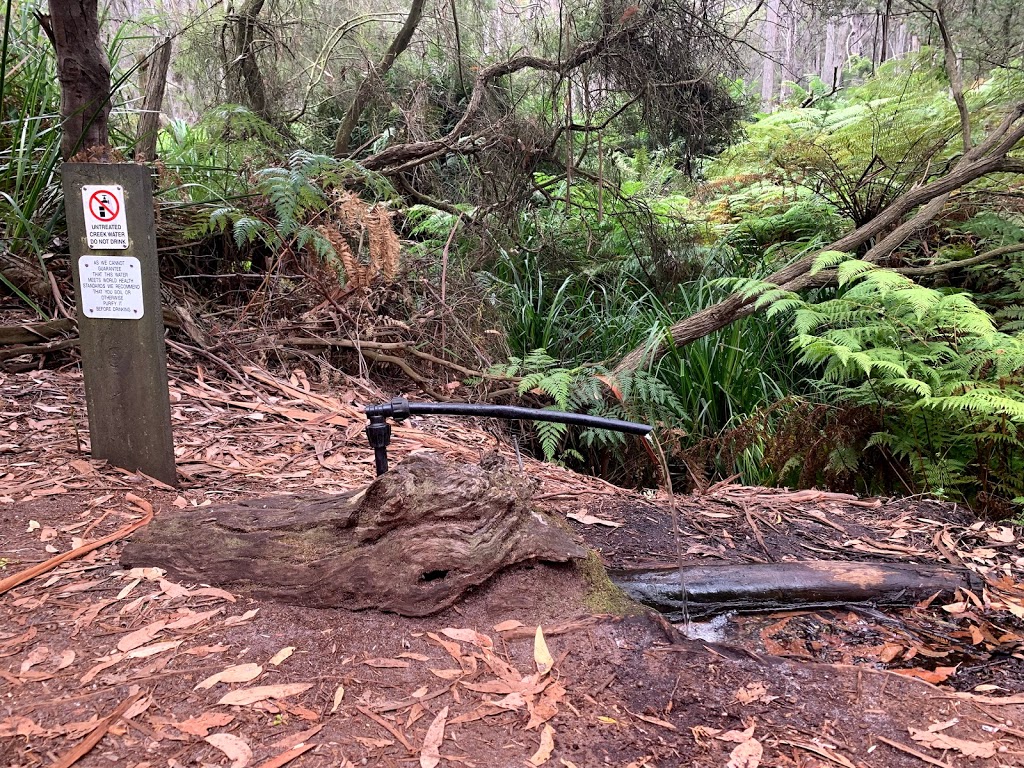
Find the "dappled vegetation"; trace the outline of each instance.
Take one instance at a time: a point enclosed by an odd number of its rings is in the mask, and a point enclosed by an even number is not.
[[[455,3],[352,14],[337,27],[315,3],[299,10],[248,2],[236,10],[198,13],[179,27],[163,16],[153,24],[177,34],[175,115],[168,114],[157,143],[158,225],[173,348],[196,364],[227,368],[238,358],[291,368],[336,386],[347,376],[371,376],[383,389],[464,400],[514,401],[650,421],[656,428],[679,486],[699,487],[736,473],[747,483],[825,486],[862,492],[924,493],[968,502],[994,515],[1019,514],[1024,485],[1024,212],[1012,117],[1024,83],[1013,47],[988,46],[986,59],[967,45],[959,61],[940,31],[969,33],[967,17],[916,10],[898,47],[839,60],[833,78],[817,72],[764,89],[767,73],[748,66],[744,14],[723,9],[700,16],[686,3],[584,6],[510,17]],[[3,122],[0,126],[0,276],[13,312],[49,319],[72,311],[59,175],[61,120],[53,50],[31,5],[8,0],[2,71]],[[646,447],[602,431],[571,432],[554,423],[518,437],[540,455],[624,483],[653,483],[657,472]],[[151,25],[107,24],[114,93],[110,142],[120,155],[132,157]],[[987,137],[1010,142],[986,168],[884,220],[913,195],[982,163]],[[731,322],[682,338],[677,322],[731,305]],[[986,11],[1007,20],[1006,39],[1020,38],[1015,11],[995,3]],[[808,269],[781,282],[776,273],[803,259]],[[402,22],[413,30],[402,48],[392,36]],[[6,365],[38,365],[38,359],[13,357]],[[845,237],[878,227],[847,247]]]

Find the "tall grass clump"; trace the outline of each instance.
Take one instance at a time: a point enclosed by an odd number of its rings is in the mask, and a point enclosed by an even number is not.
[[[57,175],[60,158],[60,94],[52,48],[29,8],[12,0],[6,0],[3,36],[0,46],[0,166],[0,237],[4,241],[0,257],[0,282],[40,316],[47,316],[40,305],[49,292],[46,257],[63,216],[62,201]]]

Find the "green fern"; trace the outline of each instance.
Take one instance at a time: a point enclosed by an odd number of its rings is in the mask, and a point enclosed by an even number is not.
[[[835,299],[815,303],[805,301],[793,308],[794,342],[803,362],[819,370],[826,390],[834,397],[853,404],[878,406],[889,428],[873,437],[870,445],[883,448],[907,464],[922,489],[945,497],[969,499],[980,490],[1009,499],[1024,496],[1024,338],[997,330],[991,316],[965,293],[921,287],[902,275],[854,260],[837,262],[846,286]],[[792,296],[780,300],[788,308],[794,306]]]

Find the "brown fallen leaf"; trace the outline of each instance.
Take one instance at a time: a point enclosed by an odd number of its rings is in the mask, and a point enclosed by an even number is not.
[[[247,742],[234,734],[224,733],[218,733],[207,736],[204,740],[222,752],[232,761],[231,768],[245,768],[252,759],[253,754]]]
[[[370,749],[379,748],[383,748],[394,745],[395,741],[392,739],[381,739],[369,737],[357,736],[353,736],[355,741]]]
[[[41,663],[47,659],[50,653],[49,647],[44,646],[37,646],[30,652],[20,666],[19,676],[24,676],[34,666]]]
[[[493,715],[507,713],[509,709],[489,704],[484,704],[469,712],[458,716],[452,719],[449,724],[453,725],[471,722],[485,718]]]
[[[758,681],[747,684],[738,690],[735,696],[736,701],[741,704],[749,704],[755,702],[769,703],[779,697],[769,695],[765,683]]]
[[[531,706],[527,705],[531,715],[525,730],[531,730],[548,721],[558,713],[558,705],[564,698],[566,690],[560,682],[555,682],[544,690],[539,700]]]
[[[0,738],[11,738],[16,736],[25,737],[44,736],[46,731],[29,718],[24,716],[13,715],[4,720],[0,720]]]
[[[212,654],[224,652],[231,647],[227,645],[214,645],[210,646],[198,646],[182,652],[188,655],[193,655],[202,658]]]
[[[256,768],[280,768],[306,752],[315,748],[317,744],[309,744],[301,743],[259,764]],[[354,768],[354,765],[346,759],[343,763],[338,764],[338,768]]]
[[[121,638],[117,644],[117,649],[122,652],[126,652],[146,644],[154,639],[167,626],[167,622],[163,620],[159,620],[128,634]]]
[[[228,725],[235,719],[234,715],[210,711],[197,715],[179,723],[174,723],[174,727],[179,731],[202,738],[206,737],[211,729]]]
[[[246,622],[254,618],[259,611],[259,607],[245,612],[241,615],[229,616],[223,622],[223,626],[235,626]],[[202,590],[197,590],[192,594],[197,594]]]
[[[187,629],[210,619],[223,611],[223,607],[207,611],[196,613],[190,613],[183,615],[167,624],[165,629],[170,631]]]
[[[440,755],[439,750],[444,738],[444,732],[449,709],[446,705],[438,713],[428,728],[420,752],[420,768],[436,768],[440,762]]]
[[[253,662],[239,665],[230,666],[204,679],[195,686],[193,690],[205,690],[211,688],[219,683],[229,683],[248,682],[259,676],[263,671],[263,667]]]
[[[145,658],[172,650],[178,647],[184,641],[179,640],[175,641],[167,641],[155,643],[134,649],[124,654],[124,658]]]
[[[600,525],[613,528],[623,527],[623,523],[605,519],[591,515],[587,513],[568,513],[566,517],[585,525]]]
[[[295,652],[295,647],[288,646],[281,649],[270,659],[268,663],[274,666],[278,666],[290,657]]]
[[[730,730],[720,734],[713,737],[719,740],[741,743],[751,740],[756,727],[752,725],[742,731],[734,730]]]
[[[410,666],[410,662],[392,658],[376,658],[374,659],[369,659],[362,662],[365,665],[376,668],[407,668]]]
[[[493,649],[493,643],[490,637],[477,632],[471,629],[447,628],[442,630],[442,634],[453,639],[472,644],[482,648]]]
[[[895,669],[891,671],[904,676],[911,677],[916,677],[933,684],[938,684],[943,682],[956,673],[957,667],[949,667],[937,666],[934,671],[930,670],[911,668],[913,669]]]
[[[955,738],[940,732],[928,730],[923,731],[912,728],[908,729],[913,740],[932,749],[957,751],[969,758],[990,758],[996,755],[998,748],[996,742],[979,742]]]
[[[345,695],[345,688],[343,684],[339,684],[334,694],[332,707],[330,711],[334,713],[337,711]]]
[[[493,626],[493,630],[497,632],[504,632],[513,630],[524,626],[524,624],[517,620],[507,620]]]
[[[678,730],[675,725],[670,722],[651,716],[646,715],[626,710],[630,715],[644,722],[674,731]]]
[[[464,670],[460,669],[435,669],[431,668],[427,670],[432,674],[442,679],[450,681],[456,680],[465,674]]]
[[[545,724],[544,728],[541,735],[539,748],[529,760],[530,764],[536,767],[545,763],[549,760],[554,748],[554,730],[550,724]]]
[[[728,762],[725,768],[758,768],[763,754],[763,748],[758,740],[752,738],[737,745],[732,751]]]
[[[235,595],[222,589],[211,587],[206,587],[202,588],[194,589],[191,592],[192,596],[207,596],[218,597],[232,603],[236,602],[237,598]]]
[[[63,652],[57,667],[57,671],[62,670],[74,663],[76,656],[75,650],[68,650]]]
[[[461,646],[456,642],[450,642],[442,639],[436,634],[432,632],[428,632],[427,637],[441,646],[456,660],[461,662],[462,658],[462,653]]]
[[[541,626],[537,625],[534,642],[534,657],[537,668],[539,674],[543,675],[548,673],[552,669],[554,662],[545,640]]]
[[[399,654],[398,654],[397,658],[404,659],[409,659],[422,662],[429,661],[430,657],[426,655],[418,653],[410,652],[404,652]]]
[[[277,748],[290,749],[307,742],[323,729],[323,724],[319,724],[299,733],[293,733],[283,737],[273,742],[269,746],[272,748]]]
[[[252,687],[240,689],[227,693],[219,700],[217,704],[245,706],[269,699],[281,699],[300,694],[313,687],[313,683],[295,683]]]

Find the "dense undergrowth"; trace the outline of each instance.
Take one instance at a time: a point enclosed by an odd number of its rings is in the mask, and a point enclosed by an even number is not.
[[[839,285],[792,296],[761,282],[772,270],[871,219],[899,194],[942,170],[959,153],[958,118],[935,56],[927,51],[886,65],[862,85],[795,105],[751,120],[741,141],[687,175],[673,145],[608,128],[574,177],[542,164],[528,179],[530,191],[514,209],[489,212],[466,195],[440,206],[406,198],[395,181],[321,154],[316,124],[283,131],[239,106],[221,105],[194,122],[173,121],[161,134],[155,172],[166,300],[183,314],[175,333],[223,358],[238,353],[285,365],[377,376],[387,387],[464,399],[510,400],[653,422],[681,484],[698,487],[733,474],[746,483],[816,485],[863,492],[926,493],[965,501],[1009,515],[1024,495],[1024,340],[1024,264],[1010,246],[1024,243],[1024,219],[1018,190],[1006,178],[975,184],[954,199],[936,225],[923,230],[880,268],[838,253],[821,259],[820,270],[838,270]],[[16,13],[4,35],[0,138],[0,277],[14,305],[46,317],[65,311],[70,288],[59,181],[59,94],[39,26],[27,13]],[[546,425],[523,437],[540,454],[624,483],[655,482],[649,448],[616,435]],[[675,320],[709,306],[737,288],[759,297],[766,310],[678,349],[630,375],[613,375],[614,362],[634,347],[660,345]],[[1020,84],[1018,75],[998,69],[969,92],[980,134]],[[113,111],[119,150],[131,156],[132,96],[123,89]],[[909,277],[892,270],[948,264],[994,248],[1006,253],[974,266]],[[219,331],[255,328],[268,344],[227,342]],[[430,170],[456,184],[468,171],[449,160]],[[324,336],[364,345],[316,346]]]

